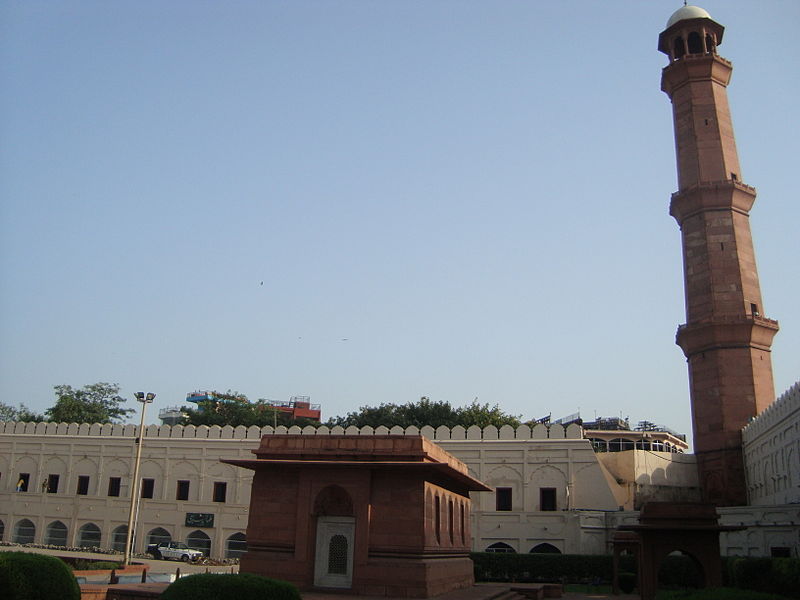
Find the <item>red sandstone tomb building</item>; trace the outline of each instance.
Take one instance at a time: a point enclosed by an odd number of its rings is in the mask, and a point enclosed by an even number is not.
[[[302,588],[340,588],[359,594],[402,597],[429,597],[473,585],[473,565],[468,555],[471,545],[469,492],[492,490],[469,475],[466,465],[422,436],[284,436],[264,436],[253,460],[229,460],[225,462],[254,470],[247,538],[248,550],[241,560],[241,570],[290,581]]]

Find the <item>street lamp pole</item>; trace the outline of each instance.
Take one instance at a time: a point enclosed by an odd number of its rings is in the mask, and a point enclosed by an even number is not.
[[[130,562],[134,537],[134,531],[136,508],[139,491],[139,471],[143,441],[143,432],[145,417],[146,407],[148,403],[152,403],[155,397],[154,393],[137,392],[135,395],[136,400],[142,403],[141,420],[136,441],[136,452],[131,490],[129,516],[126,537],[125,551],[123,564],[127,566]]]

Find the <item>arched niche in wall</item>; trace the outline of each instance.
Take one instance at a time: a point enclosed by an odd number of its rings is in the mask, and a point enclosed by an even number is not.
[[[336,485],[330,485],[320,490],[315,499],[313,507],[314,515],[319,516],[345,516],[350,517],[354,516],[354,511],[352,499],[349,493],[343,487]]]
[[[485,552],[490,553],[516,553],[516,550],[510,545],[504,542],[497,542],[492,544],[486,548]]]

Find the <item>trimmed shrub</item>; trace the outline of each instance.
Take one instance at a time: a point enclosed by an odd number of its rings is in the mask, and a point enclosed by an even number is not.
[[[300,595],[296,587],[288,582],[276,580],[248,573],[230,574],[216,574],[209,573],[186,576],[181,578],[169,585],[161,595],[159,600],[241,600],[245,598],[263,600],[300,600]]]
[[[632,573],[624,572],[620,572],[618,576],[618,581],[620,590],[625,593],[628,594],[632,593],[635,588],[636,584],[636,574]]]
[[[773,583],[776,587],[775,591],[790,597],[800,597],[800,559],[786,558],[773,558],[771,575]]]
[[[609,555],[526,554],[508,553],[473,553],[470,555],[474,564],[474,573],[476,581],[533,582],[540,581],[580,583],[599,579],[606,582],[611,581],[613,576],[613,557]],[[635,557],[626,555],[620,557],[620,571],[633,573],[637,571]]]
[[[122,563],[115,561],[106,561],[83,559],[65,560],[65,562],[70,565],[73,570],[109,570],[122,568]]]
[[[23,552],[0,552],[0,598],[7,600],[80,600],[81,595],[79,586],[69,567],[58,558],[46,555]]]
[[[794,598],[800,598],[800,559],[792,558],[735,558],[726,563],[729,584],[738,588],[768,592]]]

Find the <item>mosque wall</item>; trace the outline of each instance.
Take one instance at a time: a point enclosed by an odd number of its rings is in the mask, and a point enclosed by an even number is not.
[[[697,484],[691,477],[693,455],[639,450],[596,453],[578,425],[548,426],[446,428],[333,428],[146,426],[142,451],[141,478],[150,481],[146,497],[140,501],[135,551],[163,538],[185,541],[215,557],[237,557],[243,550],[250,503],[251,471],[219,463],[219,459],[251,458],[263,435],[301,434],[400,435],[424,435],[468,465],[471,475],[495,488],[495,492],[473,494],[472,550],[528,552],[532,550],[590,554],[610,552],[610,538],[617,525],[637,522],[637,494],[679,498]],[[137,427],[132,425],[0,423],[0,540],[72,546],[92,545],[122,551],[130,503],[129,494]],[[769,554],[770,543],[783,544],[786,536],[797,535],[797,527],[786,529],[776,517],[774,528],[734,539],[726,546],[732,553]],[[735,513],[756,528],[762,516]],[[22,474],[27,474],[26,491],[15,491]]]
[[[781,504],[800,503],[800,382],[797,382],[768,407],[751,421],[742,431],[746,479],[749,504],[758,506]]]

